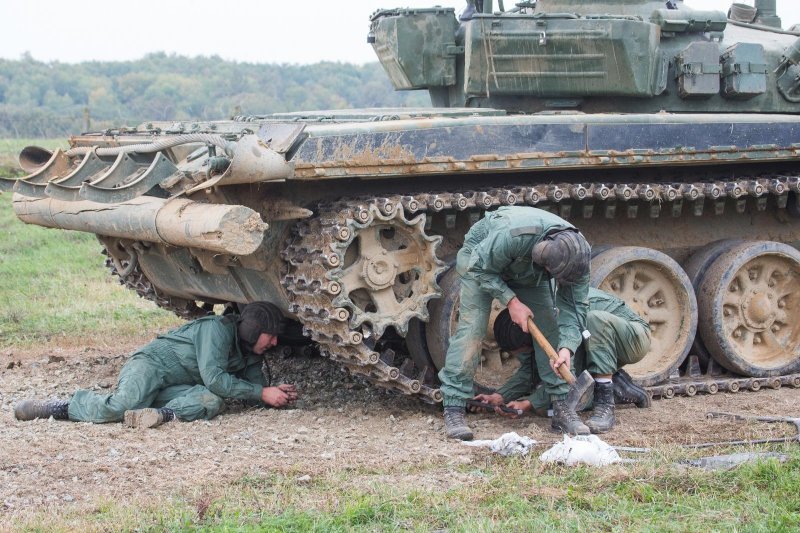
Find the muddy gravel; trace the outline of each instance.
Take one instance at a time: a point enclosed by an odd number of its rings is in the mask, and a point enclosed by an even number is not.
[[[302,480],[336,471],[365,469],[394,477],[386,481],[434,489],[460,483],[455,466],[479,460],[486,452],[444,439],[439,408],[371,386],[323,357],[276,357],[272,364],[273,382],[296,382],[302,397],[291,410],[249,408],[231,401],[225,413],[210,421],[174,422],[152,430],[130,430],[118,424],[98,425],[49,420],[18,422],[13,418],[13,405],[22,398],[67,398],[77,388],[112,391],[118,372],[134,345],[114,349],[51,350],[46,353],[0,351],[0,520],[19,519],[57,507],[59,511],[93,509],[103,501],[151,501],[237,480],[249,475],[282,474]],[[647,446],[793,434],[788,425],[744,424],[727,420],[706,420],[706,411],[798,416],[798,390],[784,389],[655,401],[651,409],[618,408],[618,426],[603,439],[615,445]],[[543,443],[537,453],[560,437],[548,431],[549,421],[528,417],[512,421],[485,413],[468,417],[477,438],[493,438],[512,430]],[[432,466],[434,470],[408,468],[416,465]]]

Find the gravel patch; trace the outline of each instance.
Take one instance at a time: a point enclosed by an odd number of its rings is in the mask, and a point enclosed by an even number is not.
[[[331,361],[315,356],[275,357],[271,364],[273,383],[295,382],[302,397],[291,409],[252,408],[230,401],[226,412],[211,421],[173,422],[152,430],[130,430],[117,423],[100,425],[50,420],[19,422],[13,418],[13,404],[26,397],[67,399],[76,388],[112,391],[120,369],[134,345],[114,349],[68,349],[45,352],[0,352],[0,523],[42,512],[89,512],[105,501],[152,502],[233,482],[246,476],[285,475],[305,484],[319,476],[342,471],[359,472],[349,483],[377,483],[436,490],[471,481],[469,477],[459,473],[459,465],[482,462],[487,451],[465,447],[443,436],[440,408],[373,386],[358,376],[352,376]],[[656,401],[651,409],[618,409],[618,426],[603,439],[616,445],[647,446],[793,434],[789,425],[746,424],[704,418],[707,411],[728,411],[753,414],[797,415],[798,391],[786,388],[755,393],[723,394]],[[560,437],[549,431],[549,420],[530,417],[512,420],[484,413],[467,418],[478,438],[494,438],[511,430],[542,442],[537,454]]]

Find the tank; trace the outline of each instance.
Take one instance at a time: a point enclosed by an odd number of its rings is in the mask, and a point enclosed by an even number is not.
[[[800,34],[780,29],[774,1],[756,1],[756,6],[733,5],[729,13],[695,10],[679,1],[602,0],[543,0],[517,3],[513,9],[486,0],[470,2],[459,17],[452,8],[378,10],[371,16],[368,39],[396,90],[428,90],[433,108],[366,109],[246,116],[215,122],[148,122],[140,126],[72,136],[69,150],[50,152],[31,147],[20,155],[28,175],[13,183],[13,209],[24,223],[96,233],[112,270],[129,289],[187,318],[206,314],[217,304],[239,304],[264,299],[278,303],[312,348],[382,386],[432,402],[441,400],[434,372],[441,366],[458,310],[458,278],[450,267],[468,229],[488,211],[504,205],[528,205],[554,212],[576,224],[593,245],[592,284],[620,296],[653,326],[652,352],[627,371],[656,397],[800,385],[800,238]],[[487,337],[478,381],[488,386],[501,383],[515,363]]]

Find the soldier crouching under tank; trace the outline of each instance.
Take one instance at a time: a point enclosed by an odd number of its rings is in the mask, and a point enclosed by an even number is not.
[[[241,315],[209,316],[188,323],[163,335],[136,351],[122,368],[116,389],[112,394],[101,395],[89,390],[78,390],[69,401],[23,400],[15,406],[15,418],[25,421],[40,418],[50,418],[99,423],[123,421],[129,427],[154,427],[175,419],[188,421],[214,418],[224,406],[224,398],[258,402],[274,407],[284,407],[298,398],[295,385],[286,384],[271,388],[262,371],[263,354],[277,343],[277,336],[284,330],[284,317],[276,306],[268,302],[255,302],[244,307]]]
[[[552,428],[571,434],[589,434],[589,429],[565,403],[569,386],[554,370],[563,363],[571,367],[571,356],[581,344],[588,307],[590,246],[576,228],[556,215],[536,208],[512,206],[500,208],[476,223],[465,236],[465,242],[457,257],[456,268],[461,280],[458,328],[450,340],[444,367],[438,372],[443,396],[445,429],[448,437],[464,440],[471,440],[473,435],[464,418],[466,402],[474,396],[474,375],[480,359],[481,344],[486,332],[493,298],[508,307],[511,319],[527,333],[527,317],[533,317],[540,330],[558,350],[558,360],[552,364],[544,353],[535,352],[537,368],[553,406]],[[557,281],[558,291],[554,292],[551,277]]]
[[[640,407],[648,407],[650,403],[649,395],[641,388],[635,385],[621,367],[641,360],[650,349],[651,331],[649,324],[619,298],[592,287],[589,291],[589,311],[587,317],[587,328],[591,335],[577,351],[574,358],[576,372],[589,371],[595,379],[593,414],[586,422],[592,433],[604,433],[611,430],[615,424],[614,403],[633,403]],[[494,393],[476,395],[477,400],[499,406],[505,403],[511,408],[546,416],[551,403],[534,367],[531,353],[533,349],[531,336],[522,331],[511,319],[507,309],[497,316],[494,325],[494,335],[500,349],[517,355],[521,366],[509,380]],[[498,414],[510,416],[498,409]]]

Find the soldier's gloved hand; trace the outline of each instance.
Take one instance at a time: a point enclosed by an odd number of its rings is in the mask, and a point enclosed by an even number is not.
[[[290,402],[288,393],[282,390],[278,387],[266,387],[262,389],[261,398],[264,403],[273,407],[284,407]]]
[[[570,367],[571,351],[567,348],[561,348],[558,352],[558,359],[550,361],[551,368],[555,371],[558,376],[561,375],[558,369],[563,363],[568,370]]]
[[[521,410],[525,413],[531,412],[533,409],[532,403],[528,400],[519,400],[515,401],[512,401],[506,404],[508,408]],[[514,413],[505,412],[497,408],[496,413],[509,418],[517,418],[521,415]]]
[[[520,301],[517,297],[513,297],[508,303],[507,307],[509,311],[512,321],[520,327],[524,332],[528,333],[527,321],[528,317],[533,318],[533,313],[531,309]]]
[[[296,388],[294,384],[281,384],[277,386],[280,390],[287,394],[289,403],[295,402],[298,398],[298,393]]]

